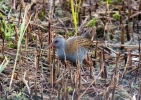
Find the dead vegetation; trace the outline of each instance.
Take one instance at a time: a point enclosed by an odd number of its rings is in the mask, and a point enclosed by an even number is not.
[[[40,100],[106,100],[141,100],[141,74],[140,61],[141,57],[140,44],[141,38],[140,33],[141,24],[140,26],[141,14],[141,0],[80,0],[73,0],[73,4],[77,15],[77,31],[76,29],[72,15],[71,0],[8,0],[1,0],[0,5],[0,53],[0,100],[27,100],[31,99]],[[96,34],[94,37],[93,44],[86,58],[91,62],[92,77],[90,77],[90,69],[84,61],[83,66],[75,67],[68,62],[66,65],[62,64],[56,54],[55,49],[46,50],[47,45],[51,43],[54,37],[59,34],[67,38],[74,35],[80,35],[88,31],[91,26],[92,28],[95,24],[96,30]]]

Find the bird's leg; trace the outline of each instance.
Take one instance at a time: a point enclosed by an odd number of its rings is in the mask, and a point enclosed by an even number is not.
[[[84,59],[85,61],[87,66],[90,67],[91,65],[89,61],[85,58]]]
[[[92,65],[85,57],[84,59],[85,61],[87,66],[90,67],[90,75],[91,79],[93,76],[92,72],[93,74]]]

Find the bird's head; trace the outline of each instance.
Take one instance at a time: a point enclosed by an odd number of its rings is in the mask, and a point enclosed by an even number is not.
[[[48,49],[52,47],[61,48],[63,48],[65,41],[65,39],[61,36],[56,36],[58,37],[54,38],[53,42],[46,48]]]

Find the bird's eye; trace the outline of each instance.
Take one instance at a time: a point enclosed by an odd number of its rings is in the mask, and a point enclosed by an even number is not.
[[[58,41],[59,40],[55,40],[54,43],[57,43]]]

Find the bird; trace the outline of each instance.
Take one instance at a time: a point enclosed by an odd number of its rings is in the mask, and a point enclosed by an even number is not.
[[[83,60],[85,59],[90,48],[92,43],[91,39],[93,35],[92,36],[93,32],[89,31],[89,32],[83,34],[79,36],[74,36],[70,37],[67,39],[66,39],[62,36],[60,36],[60,35],[54,38],[51,44],[48,45],[46,49],[50,49],[48,48],[54,47],[56,48],[57,54],[59,57],[61,61],[69,61],[75,65],[78,63],[82,64]]]

